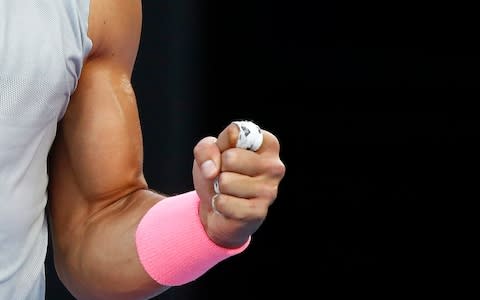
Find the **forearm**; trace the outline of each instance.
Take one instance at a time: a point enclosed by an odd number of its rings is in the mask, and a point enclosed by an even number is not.
[[[153,280],[145,271],[138,257],[135,241],[135,235],[139,222],[148,210],[164,197],[149,190],[142,189],[133,192],[96,212],[83,218],[72,219],[68,224],[55,223],[55,211],[52,220],[55,263],[60,278],[65,285],[77,299],[147,299],[167,289]],[[70,230],[65,230],[65,226],[69,226]]]

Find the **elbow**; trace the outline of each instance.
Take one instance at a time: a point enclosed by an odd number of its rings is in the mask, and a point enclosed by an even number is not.
[[[70,259],[70,262],[63,262],[57,258],[55,264],[57,271],[58,277],[68,291],[78,300],[143,300],[152,298],[166,291],[169,287],[160,285],[152,279],[140,276],[136,276],[138,270],[129,270],[123,266],[119,266],[119,269],[102,267],[101,261],[90,256],[81,255],[74,259]]]
[[[135,230],[139,219],[142,214],[132,215],[131,203],[124,201],[122,205],[117,205],[97,214],[92,218],[86,219],[82,222],[69,223],[68,228],[57,226],[52,235],[55,267],[60,280],[68,291],[78,300],[101,300],[105,299],[126,300],[140,300],[149,299],[164,292],[168,287],[160,285],[147,274],[139,262],[134,241]],[[118,219],[128,220],[128,222],[118,222]],[[128,212],[128,218],[122,215]]]

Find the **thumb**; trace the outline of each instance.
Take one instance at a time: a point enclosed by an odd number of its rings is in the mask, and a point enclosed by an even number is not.
[[[194,147],[194,161],[192,171],[194,187],[202,201],[208,201],[214,194],[213,184],[214,180],[219,174],[221,166],[221,154],[216,143],[217,139],[213,137],[205,137]]]
[[[213,137],[206,137],[199,141],[194,148],[194,157],[195,163],[198,167],[203,176],[208,179],[212,179],[217,176],[221,167],[221,154],[219,149],[216,143],[217,139]]]

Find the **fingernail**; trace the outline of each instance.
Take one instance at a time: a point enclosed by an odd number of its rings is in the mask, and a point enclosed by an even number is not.
[[[209,178],[213,177],[216,173],[216,167],[215,163],[211,160],[207,160],[201,165],[201,169],[204,176],[208,178]]]

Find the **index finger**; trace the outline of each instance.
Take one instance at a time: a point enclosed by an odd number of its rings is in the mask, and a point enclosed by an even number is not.
[[[239,125],[232,121],[219,135],[217,141],[217,145],[221,152],[231,148],[236,148],[241,132]],[[268,151],[279,151],[279,142],[275,135],[268,131],[264,129],[260,129],[261,139],[262,139],[260,147],[254,152],[262,153]]]

